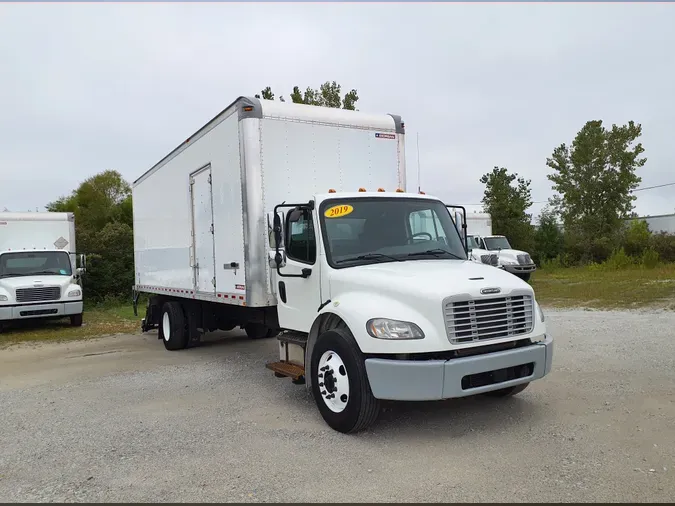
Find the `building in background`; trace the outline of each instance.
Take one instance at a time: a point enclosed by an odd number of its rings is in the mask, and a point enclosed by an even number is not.
[[[675,214],[669,214],[665,215],[660,215],[632,218],[626,221],[642,220],[646,221],[651,232],[654,233],[665,232],[669,234],[675,234]]]

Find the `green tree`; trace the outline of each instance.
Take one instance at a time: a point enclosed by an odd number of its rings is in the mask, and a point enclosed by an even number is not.
[[[513,247],[527,251],[532,249],[533,243],[533,228],[530,222],[531,216],[526,211],[532,204],[530,184],[530,180],[526,180],[516,174],[510,174],[506,168],[495,166],[492,171],[483,175],[479,181],[485,185],[484,196],[482,200],[484,211],[490,214],[492,219],[493,233],[506,236]]]
[[[590,256],[593,243],[599,240],[614,242],[621,227],[622,220],[631,215],[635,198],[631,193],[642,180],[635,172],[646,163],[646,158],[639,158],[645,149],[637,140],[642,134],[642,126],[631,121],[622,126],[612,125],[611,129],[606,129],[600,119],[587,122],[577,134],[571,145],[561,144],[545,162],[554,172],[546,177],[553,183],[553,190],[558,193],[551,200],[551,204],[559,211],[566,229],[575,234],[584,242],[583,250]]]
[[[108,296],[116,297],[128,294],[134,279],[133,252],[133,222],[131,188],[118,171],[106,170],[87,179],[68,196],[64,196],[44,206],[50,212],[73,212],[75,216],[77,251],[88,255],[85,296],[91,299],[99,299]]]
[[[303,93],[298,86],[295,86],[290,96],[292,102],[295,103],[344,109],[355,110],[356,103],[359,99],[357,90],[353,89],[343,95],[341,87],[336,81],[327,81],[320,85],[319,89],[314,89],[308,86]],[[274,94],[269,86],[254,96],[262,99],[274,100]],[[283,97],[279,97],[281,101],[284,101]]]
[[[535,247],[535,252],[539,261],[548,260],[555,258],[563,252],[564,242],[564,237],[559,225],[555,211],[546,206],[541,212],[539,218],[539,225],[534,235]]]

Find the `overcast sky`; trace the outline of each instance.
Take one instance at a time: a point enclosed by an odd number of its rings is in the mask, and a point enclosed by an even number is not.
[[[675,59],[675,4],[316,4],[0,4],[0,210],[21,211],[38,208],[75,188],[84,179],[104,169],[117,169],[131,182],[239,95],[251,95],[270,84],[277,95],[288,95],[294,85],[316,87],[328,79],[359,91],[358,108],[369,112],[401,114],[407,124],[408,189],[417,187],[416,134],[420,132],[421,188],[455,204],[479,204],[484,189],[478,178],[497,164],[531,179],[534,201],[545,201],[551,194],[545,161],[557,144],[570,141],[587,120],[601,119],[609,125],[634,120],[643,125],[643,142],[648,160],[640,174],[643,186],[675,182]],[[662,214],[675,212],[675,186],[636,193],[639,214]],[[531,211],[537,215],[543,204],[534,204]]]

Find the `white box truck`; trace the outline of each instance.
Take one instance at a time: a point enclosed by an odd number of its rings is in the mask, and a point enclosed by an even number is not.
[[[551,371],[553,344],[531,287],[518,278],[497,269],[469,261],[460,234],[446,205],[432,196],[406,193],[404,124],[400,117],[240,97],[133,183],[136,294],[150,293],[142,330],[158,327],[158,337],[169,351],[184,348],[206,331],[243,327],[250,338],[277,336],[280,358],[266,365],[277,375],[307,385],[326,424],[345,434],[363,429],[376,420],[380,400],[436,400],[480,394],[512,396]]]
[[[466,219],[468,252],[470,257],[474,262],[488,264],[511,273],[526,281],[530,279],[531,275],[536,269],[536,265],[527,252],[513,249],[505,235],[493,235],[491,214],[487,213],[468,213]]]
[[[2,212],[0,216],[0,331],[13,321],[40,318],[58,318],[69,317],[72,326],[82,326],[83,308],[81,278],[84,268],[84,256],[80,256],[82,267],[77,267],[74,215],[70,213],[50,212],[38,212],[14,213]]]

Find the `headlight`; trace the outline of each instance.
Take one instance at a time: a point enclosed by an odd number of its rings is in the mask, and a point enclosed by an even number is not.
[[[68,297],[77,297],[81,296],[81,290],[77,289],[69,292],[68,293]]]
[[[0,301],[8,301],[8,297],[5,295],[0,295]]]
[[[541,306],[537,303],[537,307],[540,318],[543,323],[545,321],[545,317],[542,308],[541,310]]]
[[[374,338],[383,339],[405,340],[412,339],[423,339],[424,335],[421,329],[415,323],[382,318],[375,318],[368,321],[366,325],[368,334]]]

